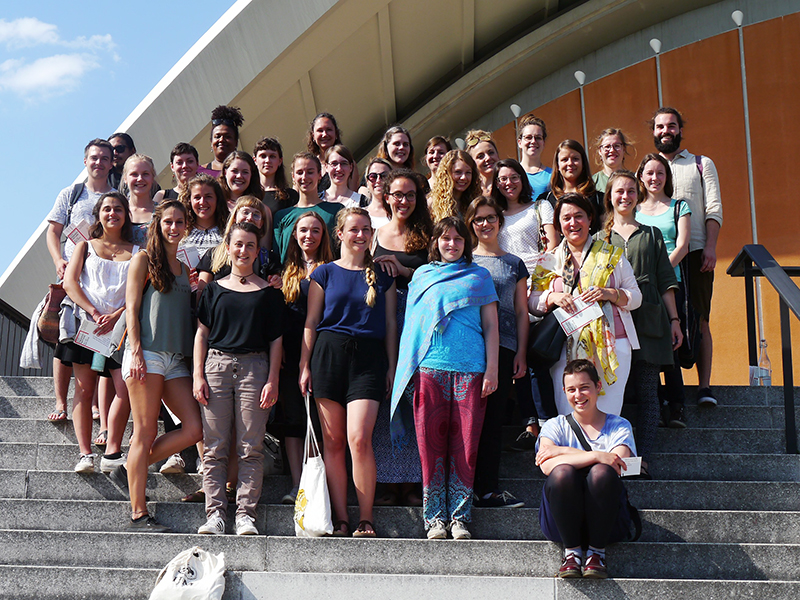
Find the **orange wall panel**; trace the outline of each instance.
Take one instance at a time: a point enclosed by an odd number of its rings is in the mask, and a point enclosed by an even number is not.
[[[582,142],[582,129],[580,99],[580,92],[576,89],[536,109],[531,113],[545,121],[547,128],[547,144],[542,154],[542,160],[545,166],[552,166],[555,149],[562,140],[571,138]]]

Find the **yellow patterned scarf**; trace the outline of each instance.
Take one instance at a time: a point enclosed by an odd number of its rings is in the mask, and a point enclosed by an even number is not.
[[[600,361],[605,381],[610,385],[616,382],[617,378],[615,372],[619,365],[614,348],[614,337],[611,333],[610,326],[605,315],[583,328],[574,351],[575,356],[567,356],[568,361],[578,358],[585,358],[591,360],[596,355]],[[580,282],[579,291],[583,291],[592,286],[605,288],[611,275],[623,254],[623,249],[613,246],[602,240],[597,240],[593,244],[580,270]]]

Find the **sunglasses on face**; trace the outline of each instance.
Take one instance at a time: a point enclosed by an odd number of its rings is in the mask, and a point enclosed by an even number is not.
[[[122,153],[126,152],[128,148],[127,145],[121,144],[113,146],[113,149],[114,153]]]
[[[375,172],[367,174],[367,178],[370,182],[375,183],[379,180],[383,180],[387,178],[389,172],[382,172],[380,173]]]

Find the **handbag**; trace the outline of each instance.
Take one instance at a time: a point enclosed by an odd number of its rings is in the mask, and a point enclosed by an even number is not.
[[[44,306],[37,322],[37,327],[39,331],[39,338],[46,342],[53,344],[59,342],[59,324],[61,303],[67,295],[60,283],[49,284],[49,289],[45,297]]]
[[[159,574],[149,600],[221,600],[225,589],[225,577],[224,552],[216,555],[196,546],[181,552],[170,561]]]
[[[265,431],[263,452],[264,456],[263,461],[263,476],[274,475],[279,475],[283,473],[283,463],[280,440],[268,432]]]
[[[628,498],[627,490],[623,483],[623,492],[621,500],[621,508],[625,508],[628,510],[620,510],[617,517],[617,521],[612,531],[612,539],[616,537],[615,541],[624,541],[628,542],[637,541],[641,535],[642,527],[641,519],[637,508],[632,505]],[[573,417],[572,412],[565,417],[568,423],[578,439],[583,449],[588,452],[592,452],[592,448],[588,442],[582,430]],[[631,533],[630,528],[631,522],[634,526],[634,532]]]
[[[529,365],[537,364],[544,368],[550,368],[559,360],[566,339],[566,335],[555,314],[551,311],[544,316],[540,321],[531,324],[529,337],[528,360]]]
[[[295,504],[294,519],[296,537],[318,537],[332,535],[333,529],[330,501],[326,478],[326,470],[313,427],[310,412],[310,395],[306,393],[305,400],[307,416],[307,429],[304,447],[303,468]]]

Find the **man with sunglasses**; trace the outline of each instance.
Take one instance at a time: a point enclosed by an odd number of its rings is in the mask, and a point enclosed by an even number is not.
[[[129,197],[129,191],[127,185],[122,179],[122,175],[125,162],[128,158],[137,152],[134,141],[129,134],[122,132],[116,132],[109,137],[109,142],[113,148],[112,165],[111,169],[108,175],[108,183],[114,188],[118,190],[125,195]],[[158,182],[154,182],[151,188],[151,199],[161,189]]]

